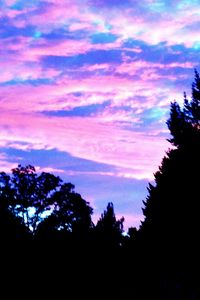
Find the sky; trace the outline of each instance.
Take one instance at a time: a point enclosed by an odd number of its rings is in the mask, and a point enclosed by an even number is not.
[[[61,177],[64,181],[73,183],[77,192],[94,208],[93,219],[95,223],[109,202],[113,202],[117,217],[125,216],[125,228],[139,226],[142,219],[142,200],[146,199],[148,182],[153,182],[153,176],[170,146],[166,139],[170,136],[165,122],[169,116],[170,103],[175,99],[181,103],[184,91],[190,96],[192,83],[194,76],[194,68],[199,68],[200,34],[200,1],[190,0],[177,1],[173,0],[35,0],[0,0],[0,171],[8,172],[19,164],[25,165],[30,164],[35,166],[38,172],[46,171]]]

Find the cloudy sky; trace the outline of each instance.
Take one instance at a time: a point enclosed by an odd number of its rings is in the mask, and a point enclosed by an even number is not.
[[[51,172],[76,185],[76,190],[94,207],[94,221],[99,217],[109,201],[113,201],[117,217],[125,216],[125,226],[138,226],[142,217],[141,206],[147,194],[147,183],[153,180],[153,175],[170,145],[167,141],[168,131],[165,123],[169,113],[169,103],[175,99],[182,101],[184,90],[190,95],[191,85],[195,68],[199,69],[200,31],[200,1],[191,0],[147,0],[141,1],[128,0],[0,0],[0,171],[8,171],[19,163],[23,165],[30,164],[36,166],[38,171]]]

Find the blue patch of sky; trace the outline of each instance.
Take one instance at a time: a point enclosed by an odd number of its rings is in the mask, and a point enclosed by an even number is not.
[[[159,62],[163,63],[182,62],[188,61],[188,60],[195,63],[197,60],[196,50],[198,50],[198,42],[196,45],[196,49],[194,44],[194,49],[192,48],[186,48],[183,44],[179,44],[171,46],[167,46],[166,42],[162,42],[156,45],[150,45],[142,41],[136,40],[129,38],[124,42],[123,47],[132,49],[133,48],[138,48],[142,50],[140,53],[132,53],[132,54],[127,51],[125,53],[131,57],[129,58],[138,59],[142,59],[146,61],[158,63]]]
[[[0,86],[14,86],[19,84],[30,85],[34,86],[47,85],[53,82],[53,79],[46,78],[30,79],[25,79],[15,78],[17,79],[10,80],[6,82],[2,82],[1,81]]]
[[[43,33],[43,38],[49,40],[59,40],[57,41],[63,40],[67,40],[65,39],[72,40],[78,40],[83,39],[86,37],[87,33],[87,31],[83,30],[78,30],[74,33],[75,32],[70,32],[67,24],[63,27],[65,28],[60,28],[52,30],[52,31],[47,33]]]
[[[22,10],[26,8],[29,8],[37,6],[40,2],[39,0],[31,0],[27,1],[21,0],[16,0],[13,4],[8,7],[11,9],[18,10]]]
[[[188,24],[183,28],[184,32],[186,30],[187,31],[191,31],[189,30],[195,31],[195,30],[199,32],[200,25],[200,21],[197,21],[190,24]]]
[[[153,12],[157,13],[161,13],[166,11],[167,8],[166,1],[162,0],[155,0],[157,1],[150,2],[148,6],[146,3],[145,2],[145,6],[147,5],[148,9]]]
[[[180,55],[180,54],[169,53],[168,51],[168,47],[162,44],[158,44],[158,45],[147,46],[144,48],[143,49],[142,56],[145,61],[156,63],[161,63],[168,62],[168,63],[172,62],[176,62],[180,60],[181,60]]]
[[[5,0],[0,0],[0,8],[5,8],[6,6]]]
[[[196,64],[197,58],[197,56],[195,57],[194,53],[190,53],[190,51],[188,51],[184,52],[175,54],[167,53],[163,53],[163,57],[162,61],[166,63],[184,63],[190,61],[192,63]]]
[[[116,41],[118,37],[119,36],[109,33],[98,33],[91,35],[90,39],[93,44],[99,44],[99,43],[101,44],[112,43]]]
[[[128,39],[124,42],[123,47],[132,49],[133,48],[137,48],[141,49],[141,52],[139,53],[135,53],[130,51],[126,51],[125,54],[126,54],[131,58],[137,59],[141,59],[152,62],[158,62],[163,61],[166,56],[168,53],[168,48],[165,42],[164,44],[163,42],[157,45],[150,45],[144,42],[132,39]],[[176,59],[175,57],[174,61]]]
[[[200,42],[199,41],[195,41],[197,42],[194,42],[192,47],[195,51],[199,51],[200,49]]]
[[[38,31],[35,31],[33,35],[33,38],[38,39],[41,37],[42,37],[42,32]]]
[[[162,118],[168,114],[168,108],[153,107],[149,109],[146,109],[142,114],[141,118],[143,122],[143,125],[149,125],[158,121]]]
[[[147,190],[148,180],[139,180],[120,177],[110,176],[100,176],[96,174],[91,175],[87,175],[70,176],[69,179],[73,184],[75,181],[76,190],[86,199],[92,196],[95,202],[95,206],[94,213],[99,216],[107,206],[108,202],[113,202],[116,214],[123,216],[125,214],[133,215],[135,214],[142,215],[142,209],[141,209],[143,205],[142,200],[145,200],[147,194]]]
[[[85,64],[91,64],[115,63],[113,64],[122,62],[122,51],[120,50],[108,50],[110,51],[102,50],[94,50],[96,51],[91,51],[85,54],[82,54],[74,56],[46,56],[41,59],[43,66],[58,69],[62,69],[66,67],[69,67],[78,68],[84,65]]]
[[[30,164],[34,166],[46,167],[50,167],[65,170],[87,172],[101,172],[114,171],[116,167],[101,163],[97,163],[90,160],[75,157],[66,152],[59,151],[55,149],[49,150],[30,150],[26,151],[13,148],[12,146],[8,148],[1,148],[1,151],[6,154],[11,162],[18,160],[18,163],[25,165]],[[20,145],[24,146],[27,144],[22,142],[16,142]]]
[[[75,171],[75,174],[56,173],[66,182],[72,182],[75,186],[75,190],[82,195],[83,198],[87,200],[94,199],[95,203],[95,207],[94,212],[97,216],[101,214],[106,207],[108,202],[112,201],[114,204],[115,212],[122,215],[126,213],[131,214],[141,214],[142,200],[145,199],[147,192],[146,188],[147,184],[147,180],[138,180],[112,176],[100,175],[98,172],[113,172],[117,171],[115,167],[110,165],[98,163],[88,160],[74,157],[65,152],[61,152],[55,149],[49,150],[35,150],[25,151],[12,148],[1,148],[2,152],[6,154],[11,162],[15,162],[24,166],[30,164],[34,166],[46,167],[50,167],[67,171]],[[87,172],[97,172],[96,174],[87,174]],[[18,143],[24,145],[27,143]],[[78,173],[83,171],[83,174]]]
[[[19,27],[15,27],[12,25],[10,23],[9,19],[5,17],[0,19],[0,37],[3,38],[14,37],[18,36],[33,37],[36,32],[37,32],[37,28],[35,26],[29,25],[25,27],[21,28]]]
[[[192,78],[194,73],[192,68],[185,68],[183,65],[182,67],[180,66],[171,68],[167,68],[167,64],[165,70],[164,68],[160,70],[159,69],[159,74],[166,77],[166,83],[169,87],[170,85],[170,84],[168,77],[173,76],[174,78],[173,80],[169,80],[171,81],[171,84],[180,84],[181,82],[185,82],[185,80],[190,80],[191,76]],[[164,82],[165,80],[163,79],[162,81]],[[183,75],[185,76],[182,76]],[[187,84],[186,85],[187,87]]]
[[[104,110],[106,106],[110,105],[110,101],[105,101],[104,103],[100,104],[93,104],[84,106],[76,107],[70,110],[65,110],[53,111],[43,112],[43,114],[51,116],[55,116],[62,117],[66,116],[66,117],[70,116],[79,117],[86,117],[94,115],[98,112],[100,112]]]
[[[178,1],[177,6],[178,11],[180,9],[185,9],[191,7],[189,6],[194,6],[199,5],[199,0],[181,0],[183,1]]]
[[[75,191],[81,194],[85,200],[90,201],[90,199],[94,199],[95,203],[94,211],[95,215],[100,217],[100,215],[106,207],[109,201],[114,203],[114,205],[116,214],[138,214],[142,214],[141,208],[142,206],[142,202],[145,198],[147,193],[147,180],[138,180],[112,176],[101,175],[97,172],[112,172],[116,171],[116,168],[109,165],[97,163],[87,160],[74,157],[67,153],[56,150],[35,150],[25,151],[12,148],[1,148],[3,153],[7,154],[10,162],[15,162],[16,164],[20,164],[24,166],[28,165],[39,166],[42,168],[46,167],[50,167],[67,171],[75,171],[75,173],[70,174],[51,172],[56,175],[57,175],[65,182],[70,182],[75,185]],[[87,172],[94,172],[94,174],[87,174]],[[25,145],[26,143],[21,142],[20,145]],[[94,206],[92,202],[90,206]],[[81,174],[78,172],[84,172]]]
[[[194,68],[195,66],[195,65],[199,64],[199,58],[198,60],[199,53],[198,42],[195,42],[191,48],[187,47],[186,47],[182,44],[177,45],[173,45],[169,47],[168,48],[168,52],[171,53],[172,51],[172,55],[174,55],[174,58],[176,62],[176,58],[177,59],[177,62],[190,62],[194,64]],[[174,52],[176,53],[173,54],[173,52]],[[196,45],[197,47],[194,46]],[[175,56],[176,54],[176,57]]]
[[[119,8],[124,7],[130,7],[128,6],[133,5],[132,0],[122,0],[124,1],[120,0],[90,0],[90,3],[91,7],[100,7],[98,6],[103,7],[110,8],[121,7]]]
[[[78,91],[71,94],[76,97],[80,97],[84,94],[82,92],[78,92]]]
[[[126,105],[122,105],[118,106],[112,107],[112,111],[115,112],[122,111],[122,110],[127,112],[131,112],[132,110],[132,108],[130,106]]]
[[[138,48],[145,52],[150,51],[151,51],[150,54],[151,56],[151,52],[160,51],[167,51],[169,48],[166,42],[160,42],[160,43],[155,45],[151,45],[143,41],[135,39],[129,38],[125,40],[122,46],[122,47],[126,48],[130,48],[130,49],[134,48]],[[140,53],[142,53],[141,55],[144,53],[142,52]],[[180,46],[182,46],[181,44]]]
[[[122,47],[129,48],[141,47],[142,48],[147,45],[145,42],[138,40],[130,38],[129,38],[125,40],[122,46]]]
[[[169,47],[169,51],[170,50],[177,52],[184,52],[188,49],[182,44],[174,44],[176,45],[172,45]]]

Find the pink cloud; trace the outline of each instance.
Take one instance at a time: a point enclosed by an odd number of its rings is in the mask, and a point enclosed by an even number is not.
[[[69,31],[72,32],[76,31],[83,30],[93,31],[94,29],[94,25],[92,25],[89,23],[85,21],[86,22],[75,22],[69,25]]]
[[[59,74],[60,76],[61,71],[50,68],[46,69],[42,68],[41,66],[37,64],[33,64],[31,67],[24,63],[19,60],[15,61],[11,59],[10,61],[8,60],[9,61],[6,60],[1,62],[2,71],[0,74],[0,82],[3,83],[13,80],[20,83],[21,82],[29,80],[48,79],[52,80],[52,78],[56,78]],[[20,89],[20,87],[16,89]],[[3,87],[2,92],[4,89]]]
[[[21,37],[9,37],[0,39],[0,48],[4,50],[4,51],[15,50],[13,51],[21,50],[25,48],[31,43],[32,39],[33,38],[27,37],[23,37],[19,36]],[[17,60],[15,56],[14,55],[11,57],[15,57],[16,61]],[[21,59],[21,57],[18,58]]]
[[[55,42],[45,40],[46,39],[41,38],[37,40],[33,39],[29,40],[29,47],[21,47],[21,52],[21,56],[24,60],[31,61],[39,61],[40,57],[53,55],[54,56],[75,56],[80,54],[84,54],[94,50],[109,50],[117,48],[121,48],[121,42],[120,38],[113,43],[100,44],[102,43],[96,44],[92,44],[88,38],[77,40],[70,39],[62,40],[58,40]],[[11,44],[11,48],[13,47]]]
[[[118,109],[115,111],[112,107],[112,103],[111,106],[109,106],[106,108],[101,112],[96,115],[96,119],[97,117],[101,122],[110,123],[116,122],[133,124],[137,124],[142,123],[138,115],[137,117],[136,111],[134,111],[131,109],[128,111],[122,109]]]
[[[110,32],[119,36],[121,41],[130,38],[144,41],[149,44],[157,44],[165,41],[168,45],[177,44],[183,44],[189,47],[199,40],[198,30],[188,26],[199,21],[199,16],[200,10],[198,5],[191,3],[184,6],[178,5],[174,5],[173,9],[166,8],[166,12],[160,13],[152,10],[152,7],[146,2],[143,3],[146,13],[140,15],[137,10],[137,5],[122,9],[117,6],[106,8],[106,6],[96,9],[92,7],[90,2],[84,1],[60,1],[61,0],[53,1],[48,0],[43,8],[39,12],[37,4],[27,6],[22,10],[9,9],[14,2],[10,1],[5,2],[4,8],[1,12],[1,16],[7,16],[11,19],[14,26],[23,27],[30,25],[36,26],[41,31],[46,33],[58,28],[67,28],[72,32],[79,30],[89,31],[89,34],[96,32]],[[28,12],[28,17],[24,18]]]
[[[92,72],[100,70],[109,70],[111,67],[111,65],[107,63],[101,64],[97,63],[92,65],[87,65],[81,68],[81,71],[90,71]]]
[[[68,0],[62,1],[58,0],[54,1],[45,0],[46,4],[44,8],[36,12],[38,13],[29,14],[29,18],[17,18],[13,19],[14,26],[19,27],[24,27],[28,25],[32,25],[36,27],[43,32],[47,33],[54,29],[67,26],[69,25],[73,31],[77,28],[79,30],[85,28],[91,28],[95,26],[91,24],[95,19],[95,15],[89,12],[88,8],[85,4],[81,5],[78,1],[74,0],[73,2]],[[32,9],[33,11],[37,9],[37,5],[29,9],[29,10],[25,9],[20,13],[24,14]],[[74,28],[72,27],[74,23]]]
[[[53,111],[68,110],[78,106],[78,107],[86,105],[96,104],[98,103],[100,104],[104,102],[107,94],[87,93],[80,98],[82,99],[77,99],[76,96],[70,94],[77,91],[77,89],[70,86],[68,91],[68,88],[64,86],[58,86],[54,85],[46,87],[42,86],[38,87],[24,86],[19,84],[11,89],[7,87],[2,87],[1,92],[1,101],[0,105],[2,110],[6,111],[11,114],[15,112],[34,112]],[[21,106],[23,102],[25,105]]]
[[[157,13],[150,10],[140,16],[134,6],[122,10],[116,7],[112,7],[112,9],[103,9],[95,12],[96,16],[100,20],[102,24],[110,24],[111,26],[110,32],[119,36],[124,40],[130,38],[144,41],[149,44],[158,44],[165,41],[168,45],[179,44],[184,44],[190,48],[195,42],[198,42],[198,30],[192,29],[192,27],[187,30],[187,27],[195,22],[199,22],[199,14],[200,10],[198,5],[191,3],[183,8],[174,6],[174,9],[166,10],[166,13]]]
[[[149,174],[145,176],[143,175],[145,174],[139,171],[137,172],[133,172],[133,169],[129,168],[129,169],[123,167],[121,168],[117,167],[115,171],[78,171],[70,170],[64,171],[60,170],[60,172],[64,172],[66,174],[64,175],[73,176],[81,175],[84,176],[105,176],[122,178],[131,179],[135,179],[140,180],[148,178],[149,180]],[[153,178],[153,174],[152,173],[151,179]]]
[[[164,138],[146,135],[145,133],[124,130],[113,124],[103,124],[92,118],[52,118],[42,117],[30,114],[15,114],[11,119],[9,114],[3,113],[0,121],[1,129],[1,145],[8,147],[13,144],[13,141],[22,142],[27,145],[27,149],[52,149],[57,148],[58,150],[68,152],[73,156],[91,160],[100,163],[109,164],[117,167],[129,169],[127,177],[138,178],[136,179],[150,178],[160,162],[164,152],[167,148],[167,143]]]
[[[71,2],[72,1],[65,0],[65,2],[60,2],[59,0],[54,3],[51,1],[45,1],[49,3],[47,3],[44,9],[39,12],[35,14],[30,15],[28,20],[23,19],[26,21],[26,25],[29,24],[35,25],[39,27],[41,27],[42,26],[44,30],[48,31],[48,27],[55,28],[65,24],[67,19],[75,17],[77,17],[78,13],[78,9],[76,4]],[[14,23],[15,25],[19,24],[19,19],[16,19]],[[37,6],[35,6],[35,9],[37,9]]]
[[[91,48],[91,45],[86,41],[88,40],[75,40],[77,41],[72,40],[58,41],[55,43],[44,41],[41,39],[35,46],[24,51],[24,53],[27,58],[30,56],[30,58],[34,58],[36,57],[52,55],[57,56],[71,56],[79,54],[88,52]]]
[[[115,43],[97,44],[92,44],[89,39],[83,39],[77,40],[69,39],[63,40],[49,41],[43,38],[35,39],[33,35],[33,37],[24,37],[20,36],[16,38],[11,37],[0,40],[0,48],[4,49],[5,56],[5,60],[10,66],[10,73],[17,67],[15,66],[21,64],[26,65],[27,69],[29,65],[30,72],[33,71],[32,68],[33,63],[40,65],[40,61],[43,56],[75,56],[80,54],[84,54],[94,50],[108,50],[122,47],[121,46],[121,41],[116,39]]]
[[[65,171],[61,169],[50,167],[45,167],[35,166],[36,172],[40,172],[55,173],[65,173]]]
[[[156,105],[158,107],[169,106],[170,101],[174,99],[182,99],[182,92],[179,87],[169,87],[163,84],[159,77],[153,77],[150,81],[148,72],[146,73],[148,64],[142,62],[141,64],[145,66],[144,73],[141,80],[140,78],[134,79],[112,75],[93,75],[93,77],[77,78],[71,78],[65,75],[61,77],[59,71],[52,69],[42,69],[39,65],[35,64],[31,68],[18,62],[12,70],[9,63],[4,62],[2,72],[0,76],[0,82],[4,82],[8,80],[19,80],[19,84],[11,87],[7,86],[1,86],[0,95],[1,100],[0,105],[2,111],[10,113],[23,112],[35,112],[52,111],[67,110],[82,106],[87,106],[93,104],[101,104],[110,99],[110,105],[100,112],[95,114],[99,121],[105,123],[122,122],[126,122],[139,124],[140,120],[140,116],[144,110],[151,108]],[[41,78],[47,78],[51,79],[56,77],[56,83],[36,86],[20,84],[20,81]],[[98,65],[88,66],[88,70],[93,67],[94,71],[103,68],[109,68],[109,64]],[[126,62],[117,68],[124,72],[130,67]],[[139,71],[139,64],[135,63],[132,67]],[[82,93],[77,98],[76,92]],[[113,108],[122,106],[121,110]],[[130,108],[124,111],[123,106]],[[164,66],[157,64],[162,68]],[[171,76],[168,80],[172,80]],[[22,105],[23,102],[27,105]]]
[[[154,72],[156,77],[152,78],[153,79],[158,79],[162,77],[162,75],[158,73],[160,69],[170,69],[179,67],[180,68],[188,68],[193,69],[195,64],[189,61],[185,62],[178,62],[168,63],[166,62],[164,63],[148,62],[144,60],[138,60],[136,61],[125,62],[118,66],[117,67],[117,71],[118,73],[134,75],[139,72],[141,72],[141,69],[145,69],[149,70],[149,69]],[[142,79],[147,80],[147,78],[144,78]],[[167,75],[169,79],[170,79],[169,75]],[[177,79],[177,75],[176,73],[176,77]],[[151,78],[148,78],[149,79],[151,80]]]
[[[103,123],[118,121],[134,123],[139,121],[137,113],[141,114],[143,110],[150,108],[154,105],[159,105],[158,95],[162,101],[162,105],[169,105],[169,88],[165,87],[159,87],[155,88],[151,82],[138,80],[134,82],[130,79],[113,76],[104,76],[93,76],[92,78],[74,79],[64,77],[57,80],[57,84],[35,86],[19,84],[11,87],[5,86],[1,87],[0,95],[1,99],[1,110],[10,114],[18,112],[36,112],[51,111],[68,110],[78,106],[85,106],[93,104],[103,104],[107,99],[111,100],[110,108],[106,108],[100,113],[95,114]],[[0,81],[17,78],[21,80],[31,79],[35,79],[39,76],[49,78],[58,74],[52,70],[41,70],[39,67],[33,68],[34,72],[32,73],[24,67],[18,67],[15,71],[15,78],[5,69],[0,77]],[[115,111],[112,109],[116,106],[118,107],[121,105],[130,107],[129,112],[123,109]],[[74,95],[77,91],[83,94],[78,97]],[[136,97],[144,97],[143,101]],[[36,75],[33,78],[32,74]],[[134,109],[134,116],[132,111]]]
[[[2,2],[4,2],[1,8],[0,15],[0,16],[4,17],[8,17],[14,26],[18,27],[22,27],[26,26],[27,22],[27,18],[26,17],[23,21],[23,17],[27,14],[31,12],[33,12],[38,8],[32,3],[27,3],[30,5],[26,5],[26,2],[23,9],[22,5],[20,9],[15,8],[15,4],[19,4],[17,0],[5,0]]]

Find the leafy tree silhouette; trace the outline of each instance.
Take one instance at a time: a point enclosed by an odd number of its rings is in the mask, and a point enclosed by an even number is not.
[[[93,210],[86,201],[82,198],[80,194],[74,192],[74,186],[70,183],[63,183],[60,187],[53,195],[51,200],[53,208],[51,215],[47,217],[42,221],[38,227],[37,233],[40,234],[43,232],[46,236],[50,234],[48,233],[54,234],[58,233],[63,235],[63,233],[68,235],[72,232],[74,236],[83,237],[84,234],[88,234],[93,225],[91,217]]]
[[[7,284],[14,287],[16,292],[21,287],[29,289],[36,296],[41,292],[45,296],[54,294],[54,296],[60,298],[65,291],[63,287],[67,288],[67,295],[71,297],[71,293],[76,298],[80,288],[87,287],[85,272],[88,268],[90,260],[88,252],[89,248],[84,245],[86,242],[92,228],[93,224],[91,219],[92,209],[86,201],[79,194],[74,191],[74,186],[70,183],[63,183],[60,178],[48,173],[43,172],[38,175],[34,167],[30,165],[24,167],[18,164],[18,167],[13,169],[11,175],[1,172],[0,175],[0,237],[2,245],[5,250],[3,256],[6,266],[5,270],[3,271],[4,279],[8,278]],[[44,280],[47,284],[52,283],[51,292],[45,287]],[[60,276],[64,273],[64,277]]]
[[[200,167],[200,126],[200,78],[198,73],[195,69],[195,78],[192,88],[192,97],[190,102],[184,94],[184,104],[182,109],[176,101],[171,104],[171,112],[169,120],[167,122],[172,137],[170,141],[175,148],[168,151],[163,159],[162,163],[155,175],[155,184],[149,184],[148,190],[149,194],[144,202],[144,206],[143,211],[145,219],[142,223],[139,231],[142,257],[146,273],[149,276],[145,283],[148,287],[150,292],[158,299],[199,299],[200,295],[198,289],[197,278],[194,274],[198,269],[200,265],[199,256],[199,239],[200,225],[197,207],[199,200],[199,182],[197,171]],[[158,274],[152,277],[152,270]],[[145,249],[148,249],[148,253],[145,253]]]
[[[43,172],[39,175],[36,174],[36,170],[33,166],[29,165],[24,167],[19,164],[17,168],[12,169],[12,176],[2,173],[1,180],[1,196],[5,199],[10,210],[14,215],[22,219],[24,224],[28,230],[33,232],[36,230],[38,223],[42,220],[44,213],[51,208],[52,202],[52,196],[55,191],[59,188],[61,183],[61,179],[51,174]]]
[[[21,218],[15,215],[13,209],[11,209],[11,196],[13,196],[13,190],[10,184],[10,176],[8,176],[5,172],[1,172],[0,175],[0,235],[1,241],[3,240],[9,242],[14,242],[19,241],[23,239],[27,239],[30,233],[29,231],[23,223]]]
[[[24,167],[19,164],[17,168],[12,169],[12,175],[10,176],[3,172],[0,175],[0,188],[1,206],[7,208],[10,214],[12,213],[27,229],[29,231],[35,234],[44,231],[47,236],[54,231],[73,233],[80,236],[89,231],[93,226],[91,215],[93,210],[85,200],[79,194],[74,191],[74,186],[70,183],[62,183],[62,180],[58,177],[49,173],[43,172],[38,176],[35,169],[33,166],[29,165]]]

